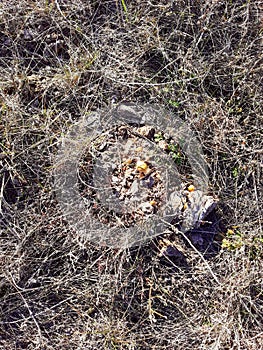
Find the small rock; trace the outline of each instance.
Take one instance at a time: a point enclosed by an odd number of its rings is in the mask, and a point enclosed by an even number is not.
[[[146,214],[150,214],[152,213],[154,209],[149,202],[145,202],[147,203],[143,203],[140,205],[140,209]]]
[[[148,178],[141,180],[142,182],[142,186],[146,187],[147,188],[152,188],[155,182],[152,176],[149,176]]]
[[[148,138],[153,138],[155,133],[155,129],[150,126],[144,126],[140,128],[139,127],[138,131],[140,134]]]
[[[158,142],[158,146],[163,150],[167,150],[168,149],[168,145],[166,141],[165,140],[161,140]]]

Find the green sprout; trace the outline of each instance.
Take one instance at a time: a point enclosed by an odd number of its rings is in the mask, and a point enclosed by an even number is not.
[[[263,254],[263,237],[255,237],[252,242],[250,246],[249,253],[250,259],[253,260],[262,258]]]
[[[239,172],[237,167],[235,167],[232,171],[233,176],[236,178],[237,178]]]
[[[171,155],[173,159],[176,163],[180,164],[182,160],[182,154],[179,149],[179,145],[177,144],[169,144],[168,147],[168,149],[171,153]]]
[[[176,101],[170,99],[168,102],[170,105],[176,108],[178,108],[180,106],[180,102]]]
[[[155,142],[158,142],[164,139],[164,138],[161,132],[157,133],[154,135],[154,138]]]
[[[230,251],[234,251],[239,249],[244,246],[243,235],[240,231],[235,228],[234,230],[232,229],[228,229],[226,236],[222,241],[222,248],[226,249]]]
[[[124,11],[127,15],[128,10],[127,12],[127,7],[124,0],[121,0],[121,3]]]

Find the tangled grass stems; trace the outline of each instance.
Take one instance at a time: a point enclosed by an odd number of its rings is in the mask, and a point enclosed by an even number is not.
[[[10,0],[0,3],[0,164],[1,202],[0,233],[0,349],[7,349],[194,349],[259,349],[262,343],[262,212],[262,76],[262,4],[260,0],[250,1],[138,1],[96,0],[91,2],[76,0],[70,2]],[[96,246],[79,238],[69,227],[58,204],[53,190],[52,163],[62,135],[77,121],[92,111],[108,108],[124,101],[160,104],[187,122],[199,138],[209,167],[211,192],[221,198],[217,211],[220,223],[216,238],[218,253],[203,259],[186,244],[188,268],[169,257],[159,257],[159,241],[154,240],[143,246],[122,251]],[[222,238],[228,239],[231,247],[235,246],[235,238],[229,236],[229,230],[239,231],[242,242],[233,249],[221,248]],[[149,319],[149,295],[152,310],[157,311],[153,319]],[[207,264],[220,283],[216,282],[207,270]]]

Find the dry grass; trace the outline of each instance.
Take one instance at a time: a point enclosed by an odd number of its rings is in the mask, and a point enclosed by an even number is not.
[[[1,135],[0,202],[1,206],[0,279],[0,349],[6,349],[231,349],[258,350],[263,341],[262,324],[263,293],[262,278],[262,157],[262,57],[263,5],[260,0],[248,1],[185,1],[120,1],[116,0],[94,1],[10,1],[0,3],[0,123]],[[229,249],[218,249],[218,253],[206,261],[194,255],[187,269],[172,262],[158,257],[156,242],[123,251],[97,247],[81,240],[68,226],[56,201],[51,174],[53,157],[56,153],[61,135],[84,114],[99,108],[108,108],[121,101],[152,102],[160,104],[184,119],[198,135],[209,165],[211,192],[220,197],[218,214]],[[236,238],[225,232],[235,226]],[[218,247],[223,238],[218,237]]]

